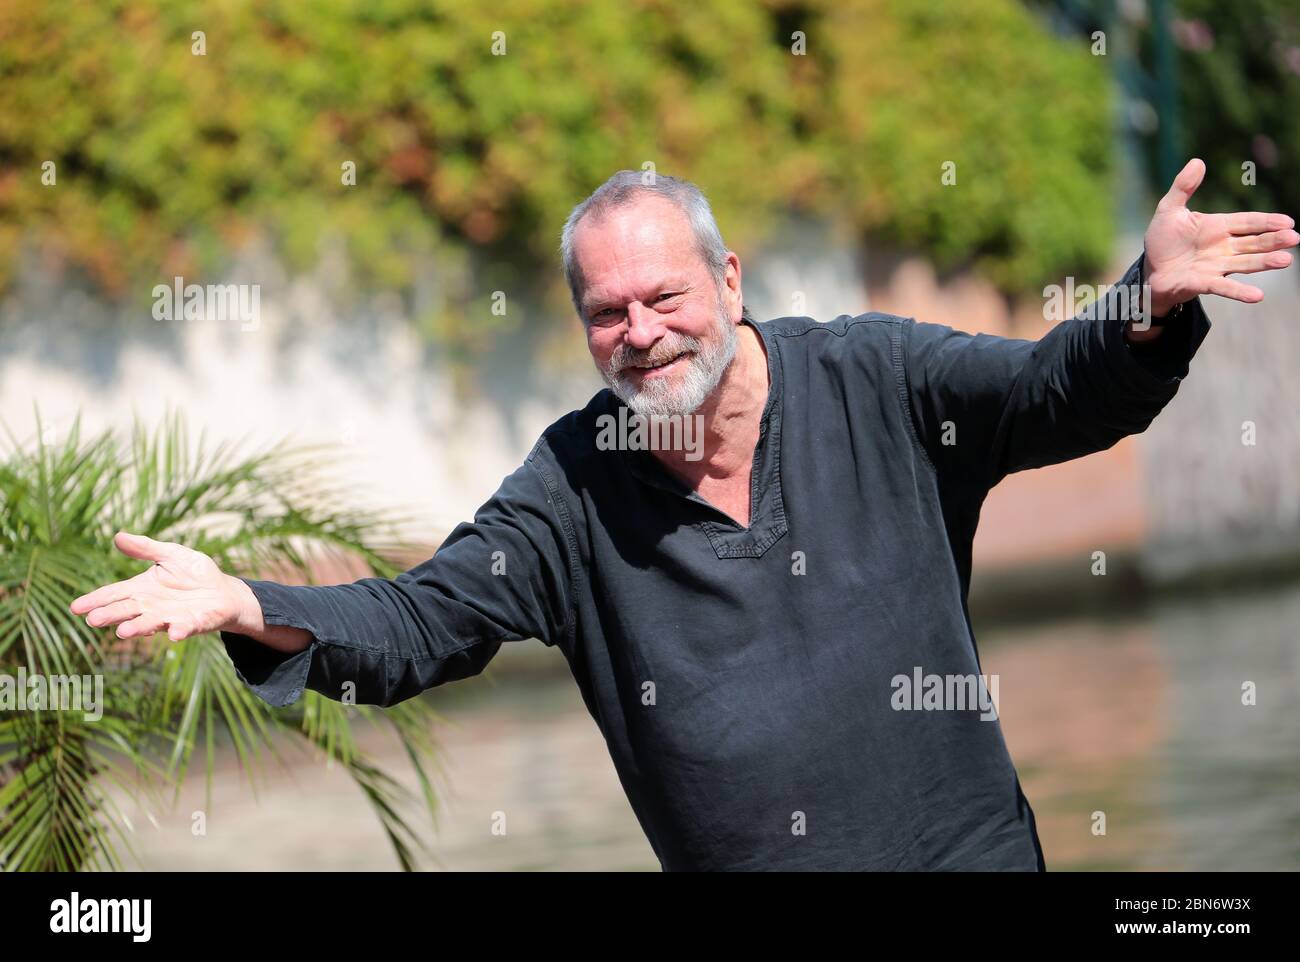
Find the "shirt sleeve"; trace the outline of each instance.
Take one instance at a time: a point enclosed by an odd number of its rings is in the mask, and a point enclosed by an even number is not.
[[[1143,432],[1175,394],[1211,324],[1198,299],[1191,300],[1157,340],[1131,345],[1122,332],[1135,310],[1133,296],[1140,288],[1145,251],[1119,281],[1072,319],[1060,323],[1037,341],[961,332],[944,325],[905,320],[902,333],[905,391],[920,443],[941,476],[991,488],[1008,473],[1057,463],[1109,448],[1126,435]]]
[[[564,508],[543,471],[531,459],[508,477],[476,514],[473,522],[458,525],[430,559],[391,579],[367,578],[348,584],[325,586],[289,586],[266,580],[244,579],[260,602],[266,624],[299,627],[314,635],[308,649],[290,654],[277,651],[243,634],[220,632],[239,678],[264,700],[277,707],[294,703],[307,688],[339,701],[391,706],[439,684],[479,674],[506,641],[535,637],[552,646],[567,632],[571,597],[570,550]]]

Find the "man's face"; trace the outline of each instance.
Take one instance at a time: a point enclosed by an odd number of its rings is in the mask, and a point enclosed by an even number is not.
[[[575,254],[585,277],[581,305],[591,355],[604,380],[634,413],[650,416],[686,415],[700,407],[716,387],[735,353],[736,329],[732,315],[706,264],[695,250],[693,233],[685,215],[669,202],[651,196],[597,218],[585,217],[574,237]]]

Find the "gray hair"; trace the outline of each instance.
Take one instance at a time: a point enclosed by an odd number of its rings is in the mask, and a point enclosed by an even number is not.
[[[574,252],[574,235],[579,222],[589,213],[599,218],[610,211],[627,206],[644,195],[657,195],[673,203],[687,216],[695,239],[695,250],[707,265],[720,295],[725,279],[728,252],[707,199],[694,183],[667,175],[633,170],[620,170],[609,178],[571,211],[562,229],[560,245],[564,272],[576,312],[582,317],[581,300],[585,279]]]

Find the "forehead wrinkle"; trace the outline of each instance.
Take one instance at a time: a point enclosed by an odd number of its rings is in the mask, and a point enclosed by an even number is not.
[[[643,299],[657,293],[667,286],[681,286],[687,283],[688,273],[663,262],[652,250],[644,255],[631,258],[631,262],[617,262],[601,273],[605,283],[589,285],[583,299],[584,305],[590,306],[596,303],[610,301],[621,304]],[[636,262],[642,260],[651,260],[643,267]]]
[[[669,282],[683,284],[690,275],[689,264],[681,262],[696,256],[693,233],[684,215],[669,203],[653,200],[647,205],[606,212],[596,220],[580,225],[575,243],[583,274],[588,280],[583,298],[584,308],[606,300],[625,303],[633,298],[623,299],[625,285],[628,294],[643,298]],[[582,255],[583,249],[593,246],[591,231],[605,231],[612,235],[592,253],[603,260],[594,265]],[[626,275],[653,271],[656,275],[653,281],[624,280]],[[596,282],[592,278],[599,272],[605,278],[613,274],[614,284]],[[657,215],[645,216],[644,206],[660,211]]]

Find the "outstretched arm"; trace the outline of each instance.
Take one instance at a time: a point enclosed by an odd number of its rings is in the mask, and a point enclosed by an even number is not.
[[[1198,296],[1212,293],[1254,304],[1263,299],[1262,291],[1225,276],[1283,268],[1292,260],[1284,249],[1300,243],[1291,218],[1281,214],[1245,213],[1210,215],[1189,211],[1185,204],[1204,176],[1204,164],[1194,159],[1184,168],[1158,208],[1145,237],[1145,250],[1116,287],[1036,341],[966,333],[938,324],[908,322],[900,336],[910,412],[925,451],[947,482],[987,490],[1008,473],[1061,462],[1111,447],[1124,436],[1144,431],[1176,392],[1210,326]],[[1163,326],[1149,326],[1150,316],[1170,315],[1178,304],[1184,307]],[[1149,305],[1143,300],[1142,281],[1149,283]]]
[[[219,631],[240,677],[265,701],[278,707],[294,702],[306,688],[335,699],[390,706],[437,685],[480,673],[505,641],[535,637],[550,645],[560,641],[567,627],[570,593],[569,548],[557,508],[539,468],[529,462],[510,475],[470,523],[459,525],[431,558],[392,579],[366,578],[347,585],[297,586],[227,576],[206,556],[185,547],[122,534],[115,539],[120,551],[158,563],[134,578],[100,588],[74,601],[70,609],[95,627],[117,624],[119,637],[136,637],[166,630],[173,641],[204,632]]]

